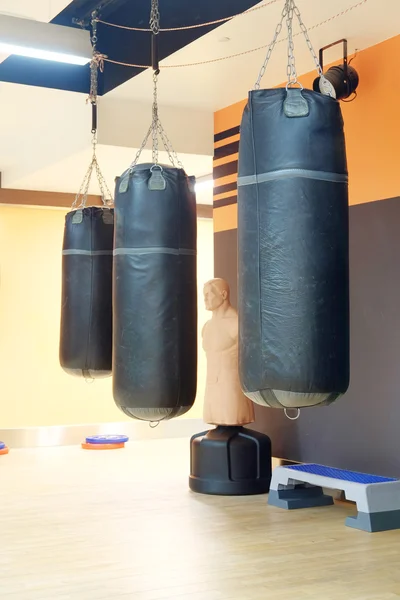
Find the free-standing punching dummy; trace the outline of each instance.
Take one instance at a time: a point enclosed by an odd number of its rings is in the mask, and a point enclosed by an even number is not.
[[[113,209],[108,208],[112,201],[112,196],[101,172],[96,156],[97,134],[97,86],[98,66],[95,47],[97,23],[94,18],[92,22],[93,34],[93,58],[91,62],[91,86],[90,97],[92,108],[92,134],[93,156],[79,192],[76,196],[73,209],[66,215],[62,255],[62,280],[61,325],[59,356],[61,366],[67,373],[90,379],[110,376],[112,365],[112,268],[113,236]],[[94,170],[100,190],[103,206],[86,206],[90,180]]]
[[[153,120],[133,164],[116,182],[113,293],[114,314],[113,321],[113,393],[116,404],[130,417],[157,423],[183,414],[191,408],[195,399],[197,379],[197,289],[196,266],[196,202],[193,177],[188,177],[173,150],[159,119],[157,95],[158,67],[157,45],[159,30],[158,0],[152,0],[150,25],[152,32],[153,81],[154,85]],[[153,162],[149,164],[136,164],[151,133],[153,144]],[[158,164],[158,138],[159,134],[171,161],[172,167]]]
[[[331,403],[347,390],[349,378],[348,184],[343,121],[339,104],[335,99],[317,92],[303,89],[297,81],[293,53],[292,26],[293,13],[301,19],[293,0],[286,0],[281,22],[286,17],[289,35],[289,81],[287,88],[258,90],[265,63],[255,89],[251,91],[242,117],[239,156],[238,195],[239,351],[240,377],[243,390],[255,403],[277,408],[298,408]],[[314,56],[321,76],[322,72],[314,52]]]
[[[228,283],[222,279],[213,279],[204,285],[204,297],[206,309],[212,312],[212,318],[204,325],[202,333],[203,345],[207,359],[207,371],[203,419],[217,428],[197,434],[191,438],[191,474],[189,480],[190,487],[193,491],[210,494],[233,495],[263,493],[268,491],[271,475],[271,446],[269,437],[242,427],[254,421],[254,405],[243,393],[240,387],[238,372],[238,316],[236,310],[230,304]]]
[[[221,278],[208,281],[204,286],[204,299],[206,309],[212,312],[212,318],[205,323],[202,332],[202,343],[207,359],[207,370],[203,417],[205,422],[215,425],[245,425],[254,421],[254,405],[243,393],[240,387],[238,372],[238,318],[237,311],[230,305],[230,291],[228,283]]]

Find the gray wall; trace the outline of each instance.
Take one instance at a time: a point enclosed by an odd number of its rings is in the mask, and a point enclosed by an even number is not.
[[[391,476],[400,476],[400,198],[393,198],[350,207],[351,380],[350,388],[345,396],[329,407],[303,409],[299,419],[294,422],[289,421],[280,410],[257,407],[255,428],[271,435],[274,456],[300,462],[316,462],[327,465]],[[233,301],[237,299],[237,231],[233,230],[215,234],[215,276],[226,277],[231,284]]]

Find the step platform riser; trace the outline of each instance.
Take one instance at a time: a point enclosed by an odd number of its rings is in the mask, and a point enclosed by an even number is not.
[[[277,467],[273,472],[268,501],[269,505],[287,509],[309,508],[334,504],[333,498],[324,493],[324,489],[338,490],[343,491],[347,500],[354,501],[357,505],[358,513],[356,517],[349,517],[346,521],[347,526],[370,532],[384,531],[394,529],[400,529],[400,481],[395,479],[380,477],[348,471],[343,471],[319,465],[303,465],[294,467],[290,466]],[[337,472],[338,478],[334,476]]]

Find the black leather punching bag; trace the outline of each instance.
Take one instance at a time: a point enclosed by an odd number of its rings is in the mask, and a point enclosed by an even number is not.
[[[66,216],[62,256],[62,295],[60,353],[60,364],[67,373],[88,378],[98,378],[110,376],[112,365],[112,292],[113,210],[105,207],[87,207],[69,212]]]
[[[197,289],[196,266],[196,202],[194,190],[194,178],[187,176],[183,169],[140,164],[127,171],[116,181],[113,286],[114,320],[113,329],[113,393],[115,402],[125,414],[131,417],[154,422],[182,415],[191,408],[195,399],[197,378]]]
[[[282,88],[251,91],[242,117],[239,153],[238,202],[239,300],[239,360],[241,384],[246,395],[256,403],[278,408],[297,408],[331,403],[347,390],[349,382],[349,314],[348,181],[343,123],[339,102],[330,97],[308,90]]]

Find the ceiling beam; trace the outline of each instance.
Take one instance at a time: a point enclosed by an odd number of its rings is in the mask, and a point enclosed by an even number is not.
[[[126,0],[76,0],[63,11],[67,15],[71,18],[72,23],[77,24],[80,26],[88,27],[90,24],[93,11],[97,11],[103,18],[106,18],[119,8],[125,4]],[[57,20],[60,16],[60,15],[54,19]]]
[[[27,190],[0,188],[0,204],[31,206],[52,207],[61,207],[70,208],[74,201],[76,195],[72,193],[50,192]],[[101,201],[100,196],[94,195],[88,195],[87,201],[88,205],[101,205]]]
[[[35,207],[60,208],[70,208],[75,200],[75,194],[70,193],[48,192],[29,190],[10,189],[0,188],[0,204],[6,205],[29,206]],[[197,204],[197,218],[212,218],[213,214],[213,207],[209,205]],[[88,195],[87,202],[88,206],[94,205],[97,206],[102,206],[101,197],[97,195]]]

